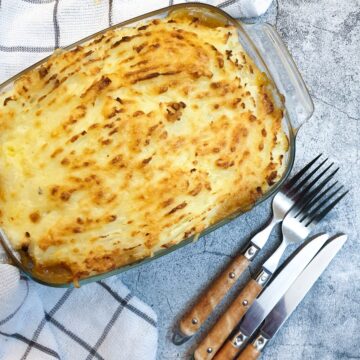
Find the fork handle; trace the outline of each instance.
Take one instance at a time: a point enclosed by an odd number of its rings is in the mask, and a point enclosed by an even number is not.
[[[253,244],[254,240],[255,242],[265,244],[273,228],[280,220],[274,217],[272,219],[266,227],[255,235],[250,241],[243,254],[236,256],[226,268],[211,285],[201,296],[195,304],[185,315],[185,316],[180,320],[177,345],[185,342],[187,337],[194,335],[229,291],[257,254],[260,249]]]
[[[250,264],[250,260],[246,258],[242,253],[241,255],[236,256],[226,268],[205,292],[201,296],[196,303],[185,316],[181,319],[179,327],[181,333],[187,336],[190,336],[197,332],[200,327],[227,293]]]
[[[209,360],[213,358],[223,343],[239,322],[262,290],[263,286],[253,279],[251,279],[232,303],[226,311],[215,324],[203,341],[200,344],[195,351],[194,356],[195,360]]]
[[[273,216],[271,220],[267,225],[267,226],[260,231],[255,234],[250,241],[252,243],[257,245],[257,246],[261,248],[264,246],[268,239],[275,225],[279,223],[279,222],[283,220],[279,218],[274,215]]]

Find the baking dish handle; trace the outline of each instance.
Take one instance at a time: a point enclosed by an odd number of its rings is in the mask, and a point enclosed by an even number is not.
[[[260,24],[243,24],[241,25],[254,43],[262,58],[272,78],[281,94],[285,96],[285,103],[286,109],[290,118],[291,124],[295,132],[299,129],[301,125],[309,119],[312,115],[314,110],[314,106],[306,86],[292,58],[283,42],[274,27],[266,23]]]

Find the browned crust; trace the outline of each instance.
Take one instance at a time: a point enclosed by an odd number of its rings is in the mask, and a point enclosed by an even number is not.
[[[111,31],[71,51],[57,53],[37,69],[27,73],[16,82],[14,91],[0,96],[0,139],[4,147],[4,155],[0,161],[0,197],[1,201],[0,226],[12,235],[10,239],[16,248],[25,247],[38,273],[49,273],[62,267],[76,279],[113,269],[149,256],[160,249],[172,246],[237,211],[247,209],[281,176],[281,162],[287,148],[281,145],[284,137],[281,127],[283,110],[274,103],[271,85],[238,45],[231,45],[235,35],[235,29],[206,27],[193,19],[165,19],[145,24],[139,27]],[[17,143],[18,149],[12,148],[12,134],[31,123],[25,144]],[[19,168],[19,183],[12,183],[6,175]],[[280,155],[273,151],[280,146]],[[26,183],[25,191],[20,184]]]

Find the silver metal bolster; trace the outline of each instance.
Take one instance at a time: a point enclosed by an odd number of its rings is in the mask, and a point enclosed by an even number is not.
[[[245,335],[240,331],[234,336],[233,337],[231,341],[233,346],[239,349],[243,347],[246,343],[249,337]]]
[[[260,335],[256,337],[252,344],[257,351],[261,352],[269,340],[264,337],[260,334]]]
[[[245,251],[243,254],[248,260],[253,260],[253,259],[257,254],[259,250],[255,245],[251,244],[250,245]]]
[[[264,270],[262,270],[256,279],[256,282],[263,287],[264,287],[265,283],[266,284],[270,277],[270,274]]]

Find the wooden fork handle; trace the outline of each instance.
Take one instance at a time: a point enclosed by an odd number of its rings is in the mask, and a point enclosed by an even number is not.
[[[201,326],[236,282],[249,265],[250,261],[242,254],[234,258],[228,266],[204,293],[200,297],[197,302],[181,320],[179,326],[181,333],[187,336],[190,336],[197,332]]]
[[[205,338],[196,349],[194,354],[195,360],[211,360],[229,335],[240,321],[261,291],[262,287],[255,279],[251,279],[225,312],[216,323]]]

